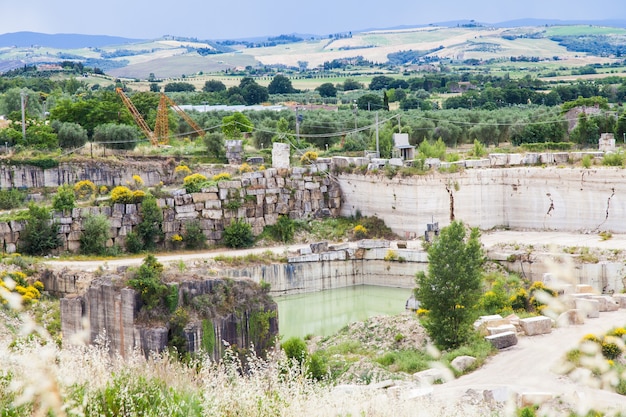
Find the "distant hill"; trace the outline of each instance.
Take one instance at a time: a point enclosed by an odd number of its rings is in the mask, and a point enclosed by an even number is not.
[[[564,25],[586,25],[601,26],[621,28],[626,28],[626,19],[596,20],[569,20],[547,19],[518,19],[497,23],[491,24],[491,26],[498,27],[507,28],[527,26]]]
[[[143,40],[120,37],[103,35],[62,34],[48,34],[24,31],[20,32],[8,33],[0,35],[0,47],[24,47],[37,46],[61,49],[73,49],[91,47],[100,47],[140,42]]]

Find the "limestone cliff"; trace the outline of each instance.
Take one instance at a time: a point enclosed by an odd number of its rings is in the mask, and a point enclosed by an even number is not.
[[[89,331],[89,340],[92,344],[99,337],[105,337],[112,351],[124,355],[133,350],[138,349],[145,353],[162,351],[173,346],[188,352],[208,351],[216,359],[222,357],[224,342],[241,349],[247,349],[253,346],[256,353],[262,355],[278,334],[278,317],[276,303],[255,283],[249,280],[209,279],[169,283],[174,302],[168,310],[164,305],[149,311],[142,304],[141,296],[134,290],[124,286],[121,277],[109,276],[94,279],[85,293],[79,296],[75,295],[61,299],[61,319],[64,344],[80,331]],[[182,324],[174,319],[173,309],[179,317],[184,316],[185,320]]]

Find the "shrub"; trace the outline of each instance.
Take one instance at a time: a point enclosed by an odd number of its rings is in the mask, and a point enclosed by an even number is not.
[[[73,189],[69,184],[65,184],[58,187],[57,192],[52,201],[52,206],[54,210],[62,212],[68,210],[72,210],[75,206],[75,194]]]
[[[610,337],[606,339],[601,343],[601,347],[602,353],[605,358],[609,360],[613,360],[618,358],[622,354],[622,350],[618,344],[610,341]]]
[[[243,173],[252,172],[253,170],[253,169],[248,163],[244,163],[238,168],[239,173]]]
[[[59,227],[57,223],[52,221],[51,213],[47,208],[38,206],[31,203],[29,206],[27,223],[20,235],[20,242],[19,247],[21,252],[31,255],[46,255],[52,250],[60,246],[61,242],[58,236]]]
[[[142,190],[136,190],[132,191],[132,203],[139,203],[143,201],[146,195],[146,192]]]
[[[212,180],[216,182],[224,181],[232,179],[230,174],[226,172],[222,172],[222,173],[217,174],[212,177]]]
[[[206,236],[200,226],[200,223],[197,221],[192,221],[185,224],[185,229],[182,238],[186,249],[194,250],[198,249],[202,249],[206,248]]]
[[[329,374],[329,370],[328,361],[325,355],[318,351],[317,351],[308,356],[305,363],[307,376],[318,381],[323,379]]]
[[[133,193],[128,187],[124,186],[116,186],[111,192],[111,199],[112,203],[129,204],[133,202]]]
[[[0,190],[0,210],[8,210],[20,207],[24,203],[26,199],[26,193],[22,192],[15,188],[13,188],[6,190]]]
[[[592,161],[591,155],[587,154],[585,155],[584,155],[581,161],[583,167],[588,169],[589,168],[591,167]]]
[[[623,166],[625,154],[622,152],[614,152],[616,153],[611,153],[605,154],[602,160],[602,165],[607,166],[619,166],[619,167]]]
[[[151,309],[156,307],[161,303],[162,299],[167,293],[167,286],[161,282],[161,275],[163,267],[151,253],[144,259],[142,264],[139,268],[134,278],[128,280],[128,285],[139,293],[146,308]]]
[[[301,164],[310,164],[314,162],[318,159],[318,153],[314,151],[306,151],[308,152],[304,153],[300,159]]]
[[[88,180],[78,181],[74,186],[74,191],[79,199],[87,199],[96,194],[97,189],[95,185],[92,181]]]
[[[283,343],[281,345],[288,359],[298,361],[296,362],[302,363],[306,358],[308,353],[306,343],[305,341],[298,337],[291,337]]]
[[[187,193],[192,193],[201,192],[202,184],[206,182],[207,178],[202,174],[196,173],[197,174],[192,174],[185,177],[183,181],[183,185]]]
[[[240,248],[253,246],[254,238],[251,226],[243,221],[237,220],[232,222],[229,226],[225,228],[223,236],[224,243],[229,247],[234,248]]]
[[[354,227],[353,232],[356,239],[363,239],[367,237],[368,231],[363,225],[359,224]]]
[[[84,229],[81,234],[79,239],[80,245],[80,252],[83,254],[90,254],[101,255],[105,253],[107,248],[106,244],[110,236],[110,224],[108,219],[105,215],[99,214],[97,215],[87,216],[83,224]]]
[[[129,232],[126,237],[126,248],[127,252],[132,253],[138,253],[142,251],[143,249],[143,245],[142,241],[136,232]]]
[[[271,228],[273,238],[278,241],[284,242],[286,243],[292,241],[294,236],[295,230],[295,222],[286,215],[280,215],[275,225]]]
[[[191,174],[191,171],[189,167],[185,165],[179,165],[175,167],[174,172],[175,173],[177,177],[181,176],[185,177]]]
[[[144,186],[144,182],[142,178],[138,175],[136,174],[132,176],[134,186],[136,187],[134,188],[140,188]]]
[[[484,145],[479,141],[475,139],[473,148],[472,153],[474,157],[478,157],[479,158],[485,156],[487,152]]]
[[[146,194],[140,209],[141,219],[140,223],[136,226],[136,232],[143,244],[143,249],[151,251],[155,249],[157,240],[161,238],[163,234],[162,229],[163,214],[161,209],[157,206],[156,198],[150,194]]]

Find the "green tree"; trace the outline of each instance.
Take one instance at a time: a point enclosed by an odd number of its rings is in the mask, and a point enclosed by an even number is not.
[[[100,143],[107,148],[114,149],[124,149],[129,150],[134,149],[138,141],[139,133],[136,128],[128,125],[121,125],[110,123],[106,124],[100,125],[95,128],[93,137],[94,141]]]
[[[383,100],[379,95],[370,93],[361,96],[357,100],[357,105],[359,109],[364,110],[370,110],[374,111],[376,110],[380,110],[384,108]]]
[[[364,87],[363,84],[356,81],[352,79],[348,78],[343,82],[342,86],[344,91],[349,91],[362,89]]]
[[[288,77],[284,76],[285,75],[277,74],[272,80],[269,84],[267,88],[269,94],[289,94],[297,92],[293,87],[291,82]]]
[[[269,96],[268,89],[254,82],[241,89],[242,95],[245,101],[245,104],[250,105],[259,104],[264,102],[268,100]]]
[[[223,82],[222,82],[218,80],[209,80],[205,82],[203,89],[204,92],[218,92],[225,91],[226,87]]]
[[[479,240],[480,234],[477,228],[472,229],[468,239],[465,227],[462,222],[454,221],[448,226],[442,229],[440,236],[428,247],[428,273],[421,272],[417,274],[416,298],[420,301],[422,308],[430,310],[424,324],[431,338],[438,347],[445,349],[458,347],[467,340],[471,333],[471,325],[474,319],[475,308],[481,294],[481,277],[483,258],[483,254]]]
[[[206,133],[203,139],[209,156],[214,158],[218,160],[223,160],[226,156],[224,140],[224,134],[219,132]]]
[[[595,118],[587,116],[583,111],[578,117],[578,122],[576,126],[570,134],[570,139],[574,142],[585,145],[591,145],[599,143],[600,131]]]
[[[236,139],[241,137],[243,132],[251,132],[254,126],[250,119],[240,112],[236,112],[229,116],[225,116],[222,120],[222,132],[230,139]]]
[[[195,91],[195,87],[193,84],[185,82],[173,82],[165,84],[164,88],[164,92],[193,92]]]
[[[45,207],[40,206],[30,203],[28,210],[27,223],[20,235],[19,246],[20,252],[36,256],[41,256],[49,254],[51,250],[58,248],[62,244],[58,235],[59,229],[58,223],[52,221],[52,217],[49,209]]]
[[[162,229],[163,215],[162,210],[158,207],[156,199],[152,194],[148,193],[142,201],[140,210],[141,220],[135,230],[142,242],[144,250],[153,251],[156,247],[156,243],[163,235]]]
[[[369,89],[372,90],[380,90],[387,89],[391,86],[389,85],[395,80],[391,77],[385,76],[377,76],[373,77],[369,85]]]
[[[72,210],[75,206],[75,194],[72,186],[68,184],[63,184],[57,188],[57,192],[52,201],[52,206],[54,210],[62,212]]]
[[[59,147],[66,149],[71,149],[83,146],[88,141],[88,135],[86,129],[76,123],[66,122],[62,122],[53,125],[53,129],[56,130]]]
[[[103,255],[106,251],[106,245],[110,235],[110,224],[108,219],[105,215],[99,214],[86,217],[83,223],[83,230],[79,238],[80,248],[80,252],[83,254]]]
[[[331,83],[323,83],[315,89],[319,93],[321,97],[336,97],[337,93],[337,90],[335,86]]]
[[[26,141],[24,145],[35,149],[46,150],[52,150],[58,148],[58,139],[51,126],[40,122],[27,126],[26,133]]]

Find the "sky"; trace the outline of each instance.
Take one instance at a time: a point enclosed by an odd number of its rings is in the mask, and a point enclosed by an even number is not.
[[[45,0],[7,1],[0,8],[0,33],[27,31],[50,33],[71,33],[118,36],[145,39],[158,38],[165,35],[192,37],[200,39],[227,39],[297,33],[321,35],[375,28],[385,28],[402,25],[419,25],[456,20],[473,20],[486,23],[494,23],[522,18],[573,19],[626,19],[626,0],[453,0],[431,1],[415,0],[172,0],[110,0],[103,2],[79,0]]]

